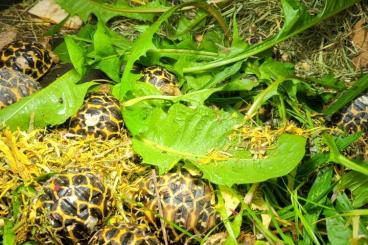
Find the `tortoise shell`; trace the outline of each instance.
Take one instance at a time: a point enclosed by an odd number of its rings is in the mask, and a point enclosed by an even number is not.
[[[77,114],[70,119],[69,130],[70,133],[75,134],[97,138],[105,139],[109,139],[120,136],[120,132],[123,127],[123,121],[119,101],[112,96],[101,92],[91,94],[87,97],[83,106],[78,112]]]
[[[5,46],[0,52],[0,67],[7,67],[23,73],[30,76],[36,80],[43,76],[50,68],[53,62],[50,53],[42,44],[34,42],[14,41]]]
[[[178,86],[178,80],[175,75],[171,73],[164,68],[159,66],[151,66],[143,69],[142,76],[140,80],[141,81],[145,82],[150,83],[160,90],[160,92],[164,95],[177,96],[181,94],[180,90]]]
[[[127,245],[157,245],[161,244],[157,238],[148,231],[147,227],[141,225],[127,224],[121,223],[119,224],[109,225],[99,230],[92,238],[88,244],[95,245],[105,244],[118,245],[122,244]]]
[[[112,197],[109,189],[105,187],[98,177],[90,171],[82,169],[74,170],[58,174],[49,179],[42,187],[40,194],[35,200],[34,205],[34,209],[36,213],[34,222],[39,224],[43,228],[47,227],[48,235],[45,241],[45,235],[41,232],[36,233],[35,238],[43,243],[72,244],[80,243],[84,241],[86,242],[102,223],[110,213],[112,208]]]
[[[174,228],[173,223],[196,235],[201,235],[206,232],[214,226],[218,220],[214,207],[215,203],[215,196],[213,190],[209,184],[201,179],[190,175],[185,171],[179,171],[174,173],[170,173],[157,177],[157,186],[155,186],[155,180],[151,177],[142,180],[137,180],[138,184],[138,191],[135,195],[135,201],[140,202],[144,205],[144,212],[150,223],[158,226],[159,222],[159,218],[158,199],[162,207],[163,214],[163,219],[167,227],[168,237],[172,243],[181,242],[184,234]],[[157,194],[155,190],[157,187]]]
[[[347,107],[341,112],[341,117],[337,124],[338,126],[351,133],[352,132],[356,132],[361,131],[367,133],[368,133],[368,93],[365,93],[357,98]]]
[[[24,74],[14,70],[3,67],[4,68],[0,68],[0,109],[1,109],[18,101],[24,97],[28,96],[40,89],[40,85],[30,77]]]

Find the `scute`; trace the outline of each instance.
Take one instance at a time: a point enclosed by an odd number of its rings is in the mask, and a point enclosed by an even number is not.
[[[128,224],[121,223],[119,224],[108,225],[100,230],[93,236],[89,242],[90,245],[108,244],[121,245],[119,244],[130,245],[157,245],[161,244],[157,238],[148,231],[147,227],[142,225]]]
[[[1,109],[14,103],[25,97],[30,95],[40,89],[40,85],[30,77],[17,71],[4,67],[0,69],[0,109]]]
[[[0,67],[7,67],[20,72],[29,76],[37,80],[45,74],[50,68],[53,62],[51,56],[50,52],[41,44],[34,42],[15,41],[3,47],[0,51]]]
[[[183,242],[184,234],[169,224],[173,223],[196,235],[202,235],[210,229],[214,227],[218,219],[214,208],[215,204],[215,195],[210,185],[202,179],[192,176],[187,172],[182,170],[172,173],[170,173],[157,177],[157,195],[155,189],[155,183],[152,177],[137,180],[138,191],[135,195],[135,201],[143,203],[144,207],[144,212],[149,222],[159,227],[160,221],[155,217],[159,217],[158,200],[158,196],[162,206],[163,216],[166,220],[167,232],[171,243],[179,243]]]
[[[123,120],[120,111],[119,101],[112,96],[105,93],[98,92],[91,94],[87,97],[83,106],[78,112],[77,114],[70,119],[69,128],[69,133],[85,136],[104,139],[109,139],[120,136],[120,132],[123,127]]]
[[[35,239],[42,242],[42,244],[74,244],[86,242],[90,237],[101,225],[107,216],[111,213],[113,200],[109,189],[104,187],[103,189],[96,188],[95,182],[103,186],[99,178],[88,170],[82,169],[77,170],[72,170],[57,174],[48,180],[43,186],[39,196],[36,197],[32,208],[33,212],[32,219],[34,225],[44,228],[48,226],[47,232],[37,231],[35,235]],[[92,201],[94,196],[90,193],[98,193],[100,200],[97,204]],[[76,178],[84,180],[82,181],[75,181]]]
[[[353,132],[357,132],[361,131],[367,134],[368,132],[368,93],[365,93],[354,100],[348,107],[343,110],[341,114],[341,118],[337,125],[344,129],[345,130],[351,133]]]
[[[150,83],[160,90],[163,95],[177,96],[181,94],[180,90],[178,86],[178,81],[175,75],[171,73],[164,68],[159,66],[151,66],[143,69],[142,76],[140,80],[144,82]]]

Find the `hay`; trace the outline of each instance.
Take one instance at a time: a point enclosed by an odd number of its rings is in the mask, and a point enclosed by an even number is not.
[[[363,2],[329,19],[293,38],[282,43],[275,48],[274,52],[280,54],[282,60],[296,64],[296,69],[297,75],[304,78],[313,77],[322,77],[326,75],[331,74],[347,83],[358,78],[362,72],[368,72],[368,67],[360,71],[353,65],[351,59],[358,54],[358,50],[351,41],[354,24],[361,20],[368,22],[368,2]],[[240,32],[245,39],[252,43],[261,41],[274,35],[280,30],[282,21],[280,1],[251,0],[249,1],[234,1],[234,5],[239,7],[238,21]],[[304,1],[311,15],[317,13],[322,9],[324,1],[318,0]]]
[[[362,70],[356,69],[351,60],[358,55],[359,50],[354,45],[351,40],[354,24],[361,20],[368,22],[368,2],[362,1],[362,2],[308,30],[299,35],[276,46],[273,51],[278,58],[284,61],[296,64],[296,69],[297,75],[303,78],[314,77],[319,78],[330,74],[344,81],[348,84],[359,77],[362,72],[368,72],[367,67]],[[252,44],[261,42],[276,35],[282,27],[283,17],[282,9],[279,0],[249,0],[233,1],[219,0],[214,2],[228,22],[232,27],[232,18],[234,14],[237,16],[237,22],[240,34],[247,43]],[[116,18],[110,23],[113,30],[114,30],[133,41],[139,34],[137,30],[139,23],[126,18]],[[315,15],[323,9],[324,0],[304,0],[303,3],[307,6],[309,14]],[[206,31],[216,28],[216,24],[213,20],[206,25]],[[160,35],[165,35],[161,29]]]
[[[0,17],[0,32],[6,32],[10,30],[14,31],[17,34],[16,39],[22,40],[35,41],[41,42],[45,41],[45,34],[51,26],[51,24],[30,14],[27,12],[34,4],[38,0],[26,0],[21,3],[12,5],[8,8],[2,11]],[[75,31],[66,29],[64,28],[58,33],[53,36],[55,38],[63,38],[64,34],[76,32]]]
[[[13,215],[12,211],[14,203],[14,193],[21,187],[31,187],[38,190],[42,184],[43,180],[47,179],[51,174],[58,173],[71,168],[88,168],[99,175],[103,181],[112,191],[113,196],[117,198],[118,203],[121,203],[122,194],[120,192],[122,189],[134,175],[142,175],[147,167],[135,163],[135,157],[132,150],[130,139],[124,131],[119,139],[113,139],[108,141],[96,140],[88,140],[68,139],[65,131],[58,131],[36,130],[29,132],[25,132],[17,131],[13,133],[7,130],[0,132],[0,218],[9,218]],[[33,193],[19,193],[21,213],[26,214],[29,212],[30,203],[37,192]],[[27,229],[27,215],[22,215],[22,217],[13,217],[17,222],[16,226],[20,226],[17,230],[18,235]],[[125,217],[121,204],[121,208],[117,210],[121,217]]]

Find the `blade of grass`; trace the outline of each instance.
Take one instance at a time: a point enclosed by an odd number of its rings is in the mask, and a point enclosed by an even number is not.
[[[255,224],[257,228],[266,238],[266,239],[275,243],[281,243],[282,245],[282,241],[271,232],[268,228],[264,226],[262,222],[258,217],[254,211],[248,205],[243,202],[243,207],[246,212],[244,212],[249,219],[255,222]]]
[[[306,232],[309,236],[313,243],[319,245],[320,243],[313,229],[310,224],[307,220],[305,216],[303,214],[301,210],[303,209],[299,202],[298,201],[298,196],[297,191],[294,191],[290,193],[291,195],[293,206],[294,204],[295,219],[299,219],[303,225],[303,227]]]
[[[365,75],[356,81],[352,87],[347,90],[344,90],[340,95],[337,100],[324,110],[324,114],[328,115],[326,116],[331,116],[342,108],[358,96],[367,89],[368,89],[368,75]]]
[[[327,134],[323,134],[323,137],[330,150],[329,162],[333,162],[338,163],[346,167],[363,174],[368,175],[368,168],[367,168],[356,163],[350,160],[344,156],[340,153],[336,144],[332,136]]]

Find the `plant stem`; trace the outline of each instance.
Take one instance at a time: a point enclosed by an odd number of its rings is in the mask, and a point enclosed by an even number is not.
[[[218,53],[203,51],[196,50],[182,49],[154,49],[154,51],[155,51],[162,54],[183,54],[197,56],[209,57],[213,58],[214,57],[218,57],[219,55]],[[126,54],[128,55],[132,52],[126,51],[128,52],[120,52],[117,54],[110,55],[102,58],[98,60],[96,60],[88,64],[90,65],[98,61],[111,59],[116,57],[120,57]],[[87,42],[88,40],[83,39],[80,41],[85,41]]]
[[[142,101],[147,100],[153,100],[157,99],[164,100],[172,100],[177,96],[168,96],[156,95],[152,95],[150,96],[145,96],[139,97],[126,101],[121,104],[124,107],[129,107],[134,105]]]
[[[189,54],[203,56],[213,57],[217,57],[220,55],[217,53],[213,52],[201,51],[197,50],[181,49],[156,49],[155,51],[159,52],[160,53],[167,53],[182,54]]]
[[[340,153],[336,144],[332,136],[327,134],[323,134],[323,138],[328,146],[330,150],[330,154],[329,161],[341,164],[342,165],[355,171],[359,172],[363,174],[368,175],[368,168],[367,168],[356,163],[347,158]]]
[[[256,112],[261,106],[265,101],[264,101],[266,96],[273,90],[276,89],[279,85],[281,83],[285,80],[283,77],[281,77],[276,80],[264,90],[259,94],[257,96],[251,107],[248,111],[246,115],[246,119],[250,119],[254,116]]]
[[[92,43],[94,42],[92,40],[85,38],[84,38],[77,36],[73,36],[75,35],[71,36],[74,40],[76,40],[85,42],[93,44]]]
[[[158,7],[148,8],[141,8],[143,7],[135,8],[131,7],[127,8],[123,8],[115,6],[108,4],[103,4],[98,2],[94,0],[88,0],[94,5],[98,5],[101,10],[117,12],[124,13],[161,13],[165,12],[171,8],[167,7],[163,7],[159,8]]]
[[[221,208],[219,211],[219,213],[224,224],[227,232],[228,233],[231,244],[237,244],[237,240],[233,229],[231,225],[231,223],[228,219],[227,214],[225,208]],[[221,192],[218,192],[217,194],[218,202],[220,206],[225,207],[225,202]]]

